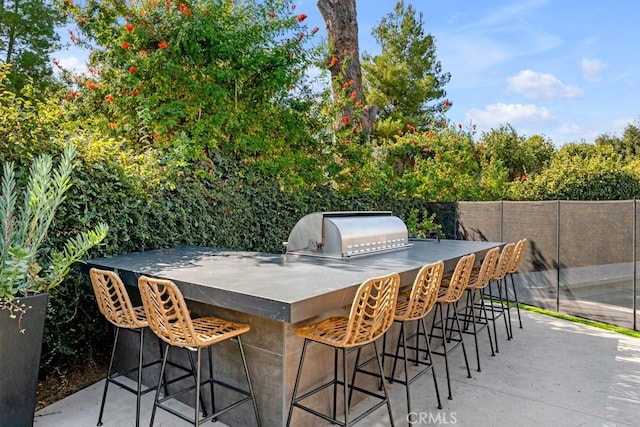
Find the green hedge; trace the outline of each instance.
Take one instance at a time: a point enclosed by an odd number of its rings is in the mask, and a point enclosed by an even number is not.
[[[150,152],[143,155],[131,153],[114,141],[86,142],[80,142],[79,151],[82,160],[74,172],[74,186],[56,218],[53,236],[62,236],[69,230],[76,230],[101,221],[109,223],[110,231],[105,245],[93,250],[90,256],[95,257],[181,245],[198,245],[231,249],[280,253],[284,251],[283,243],[296,222],[306,214],[317,211],[368,210],[389,210],[407,222],[412,209],[417,211],[420,217],[435,213],[435,222],[442,223],[446,235],[452,238],[454,227],[453,204],[439,204],[400,199],[391,195],[377,195],[365,193],[355,196],[336,192],[328,185],[301,192],[291,192],[271,179],[263,177],[243,165],[218,158],[206,171],[199,166],[181,167],[164,164]],[[52,295],[46,324],[42,369],[43,375],[61,366],[72,366],[83,362],[88,357],[105,357],[112,340],[106,321],[98,311],[88,278],[79,265],[73,273]]]

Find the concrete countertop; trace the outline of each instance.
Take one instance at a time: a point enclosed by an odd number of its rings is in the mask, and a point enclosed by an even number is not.
[[[351,304],[358,285],[368,278],[398,272],[403,284],[410,284],[421,267],[425,264],[441,260],[445,261],[445,270],[452,271],[460,257],[474,252],[480,260],[490,248],[503,245],[498,242],[487,242],[421,239],[410,241],[412,247],[396,251],[342,259],[324,258],[301,255],[230,251],[213,248],[188,246],[124,254],[111,257],[92,259],[87,262],[89,267],[116,270],[126,285],[137,286],[137,277],[144,275],[172,280],[179,286],[185,298],[262,317],[291,323],[295,323],[328,311]]]

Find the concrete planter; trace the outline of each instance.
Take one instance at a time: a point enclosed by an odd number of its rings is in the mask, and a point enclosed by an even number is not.
[[[16,319],[10,319],[8,310],[0,310],[0,426],[27,427],[33,426],[42,342],[48,294],[45,293],[18,299],[30,307],[20,323],[25,333],[21,333]]]

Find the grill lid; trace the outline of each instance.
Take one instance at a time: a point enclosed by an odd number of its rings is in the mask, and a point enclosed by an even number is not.
[[[367,211],[363,212],[317,212],[306,215],[296,223],[289,236],[287,243],[287,253],[329,257],[336,258],[342,258],[407,248],[411,246],[408,242],[408,231],[402,220],[387,211]]]

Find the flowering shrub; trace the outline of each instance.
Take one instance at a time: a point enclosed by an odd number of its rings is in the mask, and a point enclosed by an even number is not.
[[[205,159],[222,154],[278,175],[298,170],[314,173],[314,140],[308,132],[311,106],[298,96],[292,97],[292,90],[300,90],[310,51],[302,46],[314,32],[307,31],[304,22],[307,15],[297,12],[289,0],[270,0],[259,2],[221,2],[213,0],[188,1],[184,0],[142,0],[129,3],[106,1],[89,1],[82,5],[66,0],[66,9],[78,24],[78,34],[72,33],[72,40],[79,45],[93,46],[88,76],[69,76],[78,93],[69,100],[77,117],[101,127],[110,134],[125,137],[137,144],[158,146],[187,161]]]
[[[384,165],[387,176],[387,182],[396,193],[406,197],[435,201],[480,200],[490,200],[499,199],[504,191],[506,172],[499,162],[492,163],[486,160],[483,144],[473,141],[473,132],[442,122],[425,131],[420,131],[409,123],[404,130],[399,131],[394,141],[387,142],[381,146],[380,158],[384,160]]]

